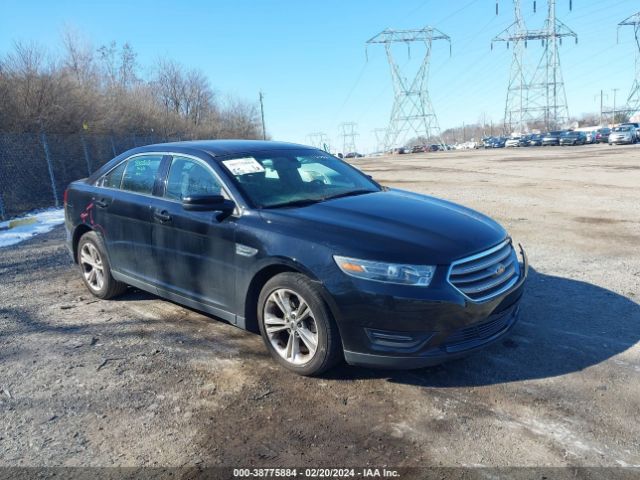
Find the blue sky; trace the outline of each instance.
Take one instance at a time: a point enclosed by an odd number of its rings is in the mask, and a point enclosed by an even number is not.
[[[147,75],[156,59],[165,55],[207,73],[216,91],[256,102],[260,89],[265,95],[267,129],[274,139],[306,143],[307,133],[323,131],[340,150],[339,123],[357,121],[360,134],[357,143],[360,151],[374,149],[373,128],[386,127],[392,102],[392,86],[383,47],[365,49],[365,41],[387,27],[405,29],[433,25],[452,37],[452,56],[446,43],[435,44],[430,79],[432,100],[442,128],[477,122],[483,115],[499,124],[503,113],[511,55],[503,43],[490,50],[490,40],[513,21],[510,0],[500,0],[500,15],[495,15],[495,0],[341,0],[191,0],[175,1],[147,0],[57,1],[0,0],[0,52],[6,52],[15,40],[35,41],[55,51],[65,24],[80,30],[96,47],[114,40],[119,43],[131,42]],[[599,89],[604,89],[613,103],[612,88],[619,88],[618,103],[626,98],[633,81],[635,46],[632,27],[624,27],[616,42],[616,24],[639,10],[638,0],[573,0],[573,11],[569,12],[569,0],[558,0],[558,17],[579,34],[579,43],[565,42],[560,51],[571,116],[599,110]],[[533,0],[521,0],[529,28],[541,27],[546,13],[546,1],[537,0],[538,12],[533,14]],[[420,50],[397,51],[398,63],[409,68],[420,58]],[[540,45],[529,45],[527,52],[537,58],[542,52]]]

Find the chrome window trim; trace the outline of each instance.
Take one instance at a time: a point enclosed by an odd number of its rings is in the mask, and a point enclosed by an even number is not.
[[[147,194],[125,190],[121,188],[106,187],[102,185],[105,176],[123,163],[140,156],[156,156],[160,155],[163,159],[166,156],[171,156],[173,163],[173,158],[178,157],[187,158],[199,162],[209,170],[219,182],[224,193],[235,203],[236,207],[233,215],[238,216],[242,211],[242,204],[238,202],[218,173],[205,161],[200,158],[193,155],[183,153],[167,151],[152,151],[133,154],[119,162],[102,175],[94,182],[94,186],[108,190],[124,192],[135,195],[138,195],[180,204],[182,202],[175,200],[163,196],[156,196],[152,194]],[[169,171],[164,179],[165,189]],[[124,179],[124,171],[123,176]]]
[[[477,254],[453,261],[448,268],[446,279],[448,284],[464,297],[468,301],[474,303],[482,303],[498,297],[512,288],[519,280],[521,273],[519,262],[517,257],[517,253],[513,247],[511,238],[507,238],[507,239],[495,246],[487,250],[485,250]],[[505,284],[505,286],[496,292],[481,298],[473,299],[468,296],[453,284],[450,279],[453,268],[457,265],[486,257],[498,251],[507,245],[510,245],[516,255],[516,261],[518,264],[518,274]]]

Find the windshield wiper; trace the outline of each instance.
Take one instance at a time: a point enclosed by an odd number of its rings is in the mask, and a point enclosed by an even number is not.
[[[295,207],[306,206],[325,201],[344,197],[353,196],[376,192],[376,190],[360,189],[361,190],[356,190],[345,192],[331,196],[323,197],[315,199],[300,199],[287,202],[279,203],[266,206],[262,208],[278,208]]]
[[[360,189],[361,190],[356,190],[345,192],[331,196],[325,197],[320,200],[325,201],[344,197],[360,195],[370,193],[374,193],[378,191],[376,190]]]
[[[266,206],[262,208],[281,208],[288,207],[305,206],[317,203],[325,199],[319,198],[321,199],[302,199],[279,203]]]

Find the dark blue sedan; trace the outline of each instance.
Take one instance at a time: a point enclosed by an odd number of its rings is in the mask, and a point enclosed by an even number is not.
[[[302,375],[319,374],[344,359],[350,364],[414,369],[468,354],[503,337],[515,324],[527,271],[527,260],[521,248],[517,253],[507,232],[492,219],[462,206],[431,197],[381,186],[352,166],[320,150],[293,144],[253,141],[198,141],[153,145],[131,150],[111,160],[91,177],[72,183],[64,195],[68,246],[90,293],[102,299],[113,298],[133,286],[226,320],[236,326],[261,333],[267,349],[280,364]]]

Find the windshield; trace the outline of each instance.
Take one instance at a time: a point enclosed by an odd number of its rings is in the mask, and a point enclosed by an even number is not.
[[[321,150],[283,150],[255,153],[249,156],[245,155],[240,158],[225,160],[221,162],[235,180],[238,186],[257,208],[273,208],[291,206],[300,206],[345,196],[363,194],[380,191],[380,187],[366,176],[346,163],[322,151]]]
[[[631,127],[627,126],[620,126],[622,127],[617,127],[613,129],[613,132],[627,132],[631,130]]]

